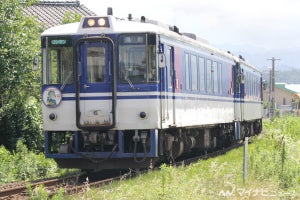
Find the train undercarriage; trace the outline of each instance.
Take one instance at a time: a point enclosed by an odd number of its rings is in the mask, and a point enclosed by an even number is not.
[[[54,158],[60,167],[67,168],[96,169],[96,170],[107,169],[142,168],[148,168],[163,162],[171,162],[184,155],[190,153],[204,154],[212,151],[230,146],[234,142],[244,139],[245,137],[260,133],[262,129],[262,121],[260,119],[248,122],[238,122],[215,125],[208,126],[177,128],[172,128],[161,130],[136,130],[114,131],[95,131],[61,132],[46,132],[46,143],[45,148],[46,156]]]

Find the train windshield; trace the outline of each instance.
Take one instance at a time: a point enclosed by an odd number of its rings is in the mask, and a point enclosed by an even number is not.
[[[156,48],[155,35],[137,34],[127,34],[119,36],[119,78],[121,82],[145,83],[148,82],[155,82],[158,80],[156,64]]]
[[[57,38],[59,37],[50,38],[52,37],[42,38],[43,67],[43,84],[71,84],[73,81],[73,67],[72,63],[73,57],[73,49],[71,43],[71,38]]]

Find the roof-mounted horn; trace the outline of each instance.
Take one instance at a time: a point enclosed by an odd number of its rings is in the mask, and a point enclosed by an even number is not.
[[[113,11],[112,7],[108,7],[107,10],[107,15],[111,15],[112,16],[113,15]]]

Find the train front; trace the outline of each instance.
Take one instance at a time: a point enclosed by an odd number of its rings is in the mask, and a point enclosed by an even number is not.
[[[159,158],[158,130],[161,126],[160,99],[160,90],[157,48],[158,44],[157,34],[148,32],[135,31],[133,27],[138,27],[142,23],[119,21],[112,16],[104,17],[87,17],[82,19],[80,23],[69,24],[51,28],[42,33],[43,79],[42,94],[46,157],[55,159],[60,167],[91,169],[132,168],[147,167]]]

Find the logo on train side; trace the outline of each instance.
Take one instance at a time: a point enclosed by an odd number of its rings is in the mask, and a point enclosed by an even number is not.
[[[61,92],[58,88],[51,86],[52,87],[47,87],[44,91],[42,96],[44,105],[50,108],[55,108],[59,106],[62,100],[62,97]]]

